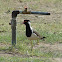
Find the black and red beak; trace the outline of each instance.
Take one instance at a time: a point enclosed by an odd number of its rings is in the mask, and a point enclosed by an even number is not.
[[[24,21],[22,24],[26,23],[28,21]]]
[[[24,22],[21,23],[24,24]]]

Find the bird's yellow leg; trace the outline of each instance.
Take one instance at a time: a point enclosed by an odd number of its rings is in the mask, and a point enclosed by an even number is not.
[[[31,52],[33,49],[33,44],[31,40]]]
[[[33,55],[33,43],[31,39],[31,58]]]
[[[39,40],[37,40],[37,45],[39,45]]]

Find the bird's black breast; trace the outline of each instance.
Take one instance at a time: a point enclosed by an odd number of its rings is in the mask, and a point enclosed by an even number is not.
[[[26,26],[26,36],[29,37],[31,36],[32,32],[31,28],[29,27],[31,26]]]

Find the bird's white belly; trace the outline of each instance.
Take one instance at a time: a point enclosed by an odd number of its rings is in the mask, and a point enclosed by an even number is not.
[[[32,37],[28,37],[29,40],[36,40],[40,38],[34,33],[30,36]]]

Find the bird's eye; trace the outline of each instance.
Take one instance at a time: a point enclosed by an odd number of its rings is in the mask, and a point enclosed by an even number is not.
[[[28,22],[26,21],[25,21],[23,22]]]

